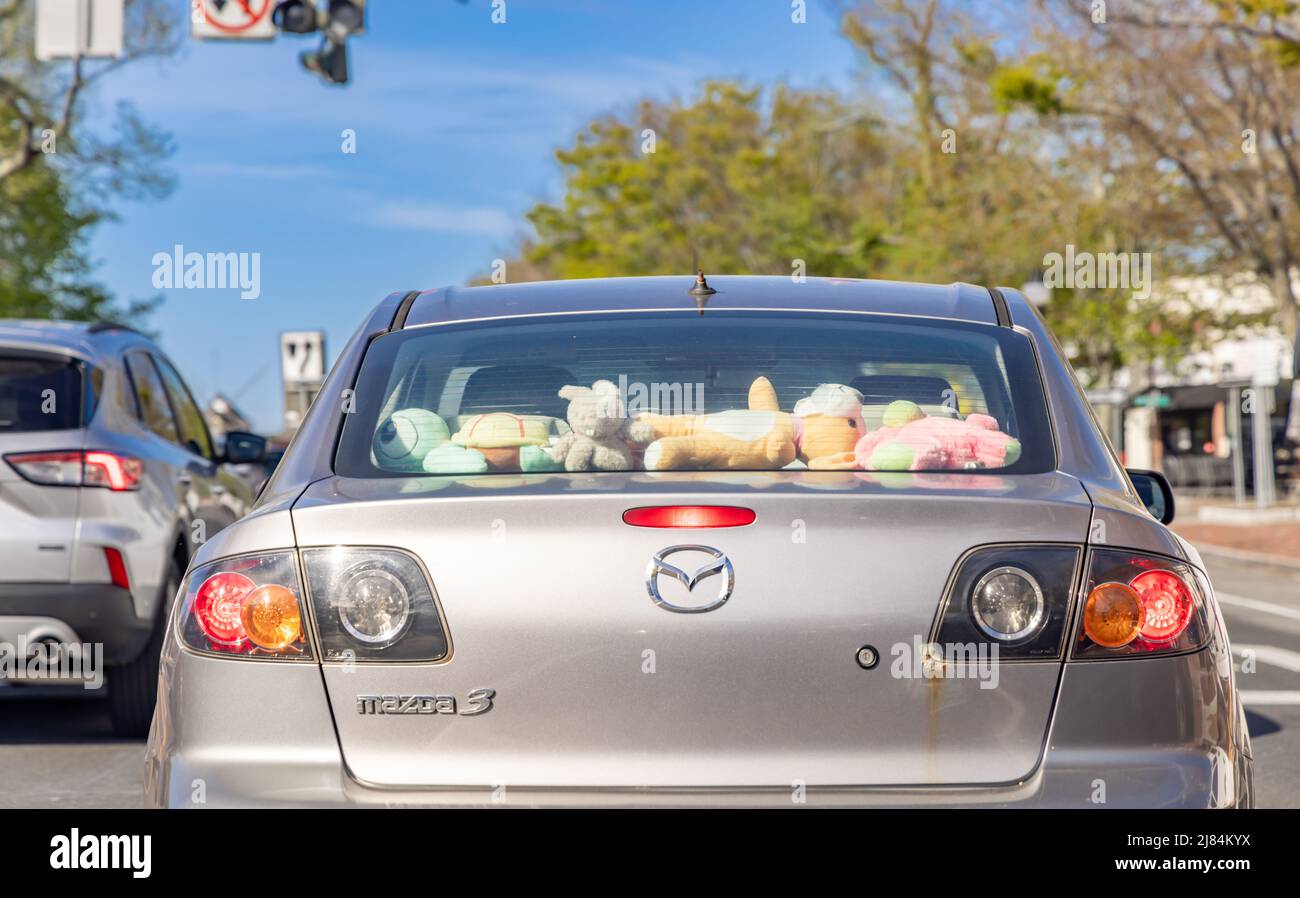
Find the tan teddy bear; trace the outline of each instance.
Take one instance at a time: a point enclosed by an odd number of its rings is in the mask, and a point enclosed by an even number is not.
[[[568,385],[560,389],[558,395],[569,400],[567,419],[572,431],[561,437],[549,449],[552,458],[570,472],[591,471],[625,471],[633,469],[634,464],[629,442],[643,444],[650,442],[654,437],[653,427],[644,422],[629,420],[618,387],[610,381],[600,379],[590,387]]]
[[[644,467],[648,470],[749,470],[778,469],[792,462],[796,456],[792,415],[780,411],[775,389],[767,378],[760,376],[751,385],[748,396],[748,408],[721,411],[709,414],[683,415],[643,414],[637,420],[651,424],[654,440],[644,453]]]

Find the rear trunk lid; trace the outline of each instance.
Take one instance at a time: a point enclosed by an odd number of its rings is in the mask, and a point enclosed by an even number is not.
[[[1001,664],[995,680],[919,678],[915,649],[926,640],[954,564],[972,547],[993,542],[1085,542],[1091,504],[1077,480],[1056,472],[1011,476],[924,473],[876,475],[844,472],[707,472],[451,478],[332,478],[312,485],[292,510],[299,546],[362,545],[401,547],[418,556],[432,577],[453,650],[440,664],[324,664],[324,676],[347,766],[359,780],[382,786],[763,787],[996,783],[1020,780],[1034,769],[1042,750],[1061,668],[1058,660]],[[734,589],[728,602],[709,613],[672,613],[652,602],[647,590],[647,566],[655,552],[680,544],[704,544],[725,553],[734,569]],[[629,507],[671,504],[736,504],[756,511],[751,526],[706,531],[628,527],[621,517]],[[491,711],[477,716],[360,714],[358,696],[446,695],[460,702],[481,688],[496,692]],[[661,575],[660,590],[685,605],[713,599],[722,577],[706,578],[691,592]],[[863,645],[876,647],[881,663],[867,671],[856,662]],[[687,574],[703,562],[686,560]]]

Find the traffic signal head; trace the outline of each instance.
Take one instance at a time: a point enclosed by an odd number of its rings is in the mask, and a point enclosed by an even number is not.
[[[317,74],[328,82],[341,85],[347,83],[349,78],[347,50],[345,43],[327,38],[316,52],[302,52],[300,59],[304,68]]]
[[[316,31],[318,26],[317,11],[311,0],[283,0],[276,5],[272,13],[272,21],[279,30],[288,33],[306,34]]]
[[[328,12],[329,26],[332,32],[341,35],[361,34],[364,30],[365,16],[365,0],[328,0]]]

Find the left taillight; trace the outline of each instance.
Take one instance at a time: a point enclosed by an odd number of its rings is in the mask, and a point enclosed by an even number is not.
[[[1161,557],[1116,550],[1095,550],[1090,553],[1089,568],[1083,592],[1083,606],[1071,656],[1079,661],[1138,657],[1194,651],[1207,645],[1213,630],[1213,612],[1208,581],[1190,565]]]
[[[32,483],[54,486],[80,486],[101,487],[116,491],[133,490],[139,488],[143,467],[141,460],[122,454],[99,450],[57,450],[51,451],[6,454],[3,459],[22,477]]]
[[[296,555],[291,551],[242,556],[216,561],[193,570],[183,586],[178,634],[185,646],[200,651],[253,659],[308,660],[312,658]]]

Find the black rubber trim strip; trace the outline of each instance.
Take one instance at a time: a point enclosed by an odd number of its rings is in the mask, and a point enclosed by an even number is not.
[[[420,291],[413,291],[407,293],[400,302],[395,313],[393,321],[389,329],[389,332],[397,331],[403,328],[414,300],[419,295]]]
[[[1008,327],[1012,326],[1009,310],[1004,296],[998,288],[988,288],[994,306],[997,323],[999,326]]]

